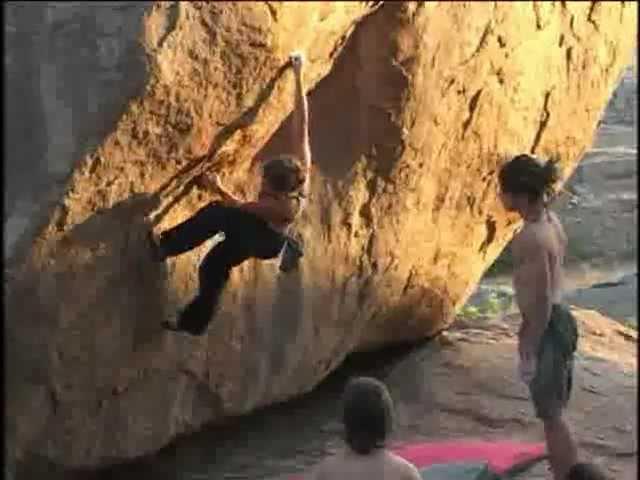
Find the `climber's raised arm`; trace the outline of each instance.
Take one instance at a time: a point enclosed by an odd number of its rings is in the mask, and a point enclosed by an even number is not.
[[[201,174],[197,180],[198,185],[206,190],[219,195],[224,203],[230,206],[238,206],[243,203],[241,200],[229,192],[222,184],[221,180],[217,174],[205,175],[207,174]]]
[[[300,53],[294,53],[290,56],[295,79],[295,92],[294,107],[292,117],[292,152],[299,160],[304,171],[305,178],[304,191],[308,189],[309,178],[311,165],[311,156],[309,134],[309,119],[308,104],[305,92],[302,71],[304,63],[304,56]]]

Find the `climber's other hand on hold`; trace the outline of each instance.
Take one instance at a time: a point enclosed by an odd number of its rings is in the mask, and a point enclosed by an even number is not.
[[[232,194],[224,187],[220,178],[217,174],[213,174],[210,179],[212,189],[216,191],[222,198],[223,203],[229,206],[239,206],[242,202]]]
[[[226,191],[220,179],[219,175],[214,173],[209,178],[210,183],[213,190],[215,190],[219,192],[224,192]]]
[[[294,72],[299,74],[301,72],[304,62],[304,55],[300,52],[292,52],[290,55],[290,61]]]

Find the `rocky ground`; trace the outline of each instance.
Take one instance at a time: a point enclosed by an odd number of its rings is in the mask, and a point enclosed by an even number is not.
[[[623,125],[605,125],[600,128],[593,148],[584,158],[565,188],[569,194],[562,196],[555,206],[561,216],[572,245],[569,251],[569,262],[573,264],[587,263],[605,268],[614,269],[637,258],[637,150],[636,129]]]
[[[450,331],[408,353],[406,348],[397,349],[353,359],[331,376],[312,394],[284,405],[272,407],[236,421],[225,427],[203,432],[182,440],[155,457],[92,475],[80,474],[63,478],[117,478],[121,480],[152,478],[156,480],[192,480],[209,478],[284,480],[292,474],[305,471],[322,458],[340,448],[340,394],[348,376],[364,374],[382,379],[390,387],[396,406],[396,429],[394,441],[421,441],[456,438],[542,440],[542,430],[535,418],[524,386],[516,380],[514,358],[516,353],[515,334],[519,318],[516,314],[481,321],[460,319]],[[577,357],[574,394],[567,413],[579,442],[582,457],[599,464],[618,480],[635,479],[637,475],[637,332],[593,311],[574,309],[582,333]],[[533,480],[550,478],[545,461],[518,478]]]

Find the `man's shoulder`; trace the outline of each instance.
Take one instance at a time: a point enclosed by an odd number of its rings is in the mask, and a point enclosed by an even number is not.
[[[321,480],[327,478],[332,478],[338,470],[338,473],[343,466],[343,456],[338,454],[330,456],[324,459],[315,467],[313,480]]]
[[[409,480],[420,479],[421,477],[417,469],[413,464],[401,457],[393,453],[389,452],[389,459],[394,465],[398,473],[398,478]]]
[[[549,246],[549,239],[553,232],[551,231],[550,226],[547,222],[537,222],[535,223],[525,224],[525,225],[518,236],[518,247],[521,251],[525,252],[533,250],[546,250]]]

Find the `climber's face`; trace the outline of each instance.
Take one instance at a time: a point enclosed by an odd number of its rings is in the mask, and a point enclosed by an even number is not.
[[[262,184],[262,189],[274,193],[289,193],[300,187],[303,182],[304,178],[303,172],[297,163],[294,157],[287,155],[271,158],[263,167]]]

